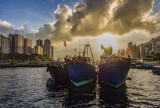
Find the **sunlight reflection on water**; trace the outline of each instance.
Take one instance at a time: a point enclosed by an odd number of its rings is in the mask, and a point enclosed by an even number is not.
[[[126,80],[126,84],[121,87],[117,89],[100,84],[96,81],[89,85],[83,87],[77,88],[70,84],[66,86],[61,86],[55,89],[47,88],[46,89],[46,85],[47,79],[51,76],[46,72],[46,68],[8,68],[4,69],[0,69],[0,83],[1,81],[0,88],[0,107],[56,107],[158,107],[160,104],[160,75],[153,74],[151,70],[145,70],[131,69],[128,76],[132,79],[130,80]]]

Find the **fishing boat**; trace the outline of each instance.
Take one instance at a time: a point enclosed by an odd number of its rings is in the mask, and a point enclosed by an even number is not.
[[[156,65],[152,67],[152,72],[156,74],[160,74],[160,65]]]
[[[56,84],[62,84],[70,82],[69,81],[69,77],[67,72],[64,66],[65,62],[61,61],[55,61],[53,62],[47,66],[47,73],[49,71],[50,74],[55,85]]]
[[[67,58],[67,57],[65,58],[66,64],[65,66],[67,70],[71,83],[77,87],[79,87],[87,84],[95,80],[96,78],[96,74],[95,67],[93,63],[94,63],[94,60],[90,45],[88,44],[86,44],[84,49],[83,56],[80,55],[80,53],[78,57],[76,57],[76,56],[71,59]],[[85,53],[87,53],[88,56],[88,52],[89,48],[92,56],[92,60],[89,56],[88,58]]]
[[[116,55],[112,55],[112,47],[110,47],[104,48],[103,46],[104,53],[103,54],[102,56],[101,54],[101,64],[99,66],[99,73],[98,78],[101,83],[111,86],[115,88],[117,88],[124,84],[129,70],[130,68],[130,58],[126,58],[117,56]]]

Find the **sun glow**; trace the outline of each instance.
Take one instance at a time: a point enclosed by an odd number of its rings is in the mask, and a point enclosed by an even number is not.
[[[105,34],[98,37],[97,47],[97,51],[102,53],[103,52],[101,48],[101,44],[105,47],[109,47],[110,45],[113,49],[113,53],[117,53],[117,52],[119,48],[119,47],[115,39],[116,38],[118,37],[116,36],[114,36],[109,34]]]

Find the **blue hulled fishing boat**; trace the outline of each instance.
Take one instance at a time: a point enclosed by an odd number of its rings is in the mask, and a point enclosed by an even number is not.
[[[99,66],[99,73],[98,77],[100,82],[113,87],[117,88],[121,86],[121,85],[125,83],[126,78],[128,74],[128,72],[130,68],[130,60],[131,59],[122,57],[114,56],[112,54],[112,47],[107,47],[109,48],[103,48],[104,52],[104,53],[101,57],[101,64]]]
[[[96,76],[95,66],[92,64],[94,60],[92,52],[89,44],[88,43],[85,47],[83,54],[83,56],[80,56],[80,55],[77,57],[72,58],[72,60],[67,58],[65,58],[66,64],[65,66],[67,70],[71,83],[72,83],[77,87],[82,86],[91,82],[95,80]],[[87,56],[88,54],[88,48],[90,48],[91,53],[93,61],[89,58],[91,57],[85,57],[85,52],[86,54],[85,50],[87,49]]]

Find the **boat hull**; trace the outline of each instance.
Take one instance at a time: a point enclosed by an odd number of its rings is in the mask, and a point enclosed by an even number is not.
[[[64,66],[66,67],[71,83],[77,87],[82,86],[91,82],[95,80],[96,76],[95,67],[92,65],[83,63],[73,62],[74,63],[69,63]]]
[[[160,67],[153,66],[152,71],[154,74],[160,74]]]
[[[130,70],[130,65],[125,63],[120,62],[108,63],[110,62],[99,65],[99,73],[98,77],[100,82],[113,87],[117,88],[124,84],[127,76],[128,74],[129,68]]]
[[[69,77],[67,72],[66,69],[60,66],[48,66],[47,69],[49,72],[52,78],[52,81],[53,79],[56,84],[68,83],[69,81]]]

